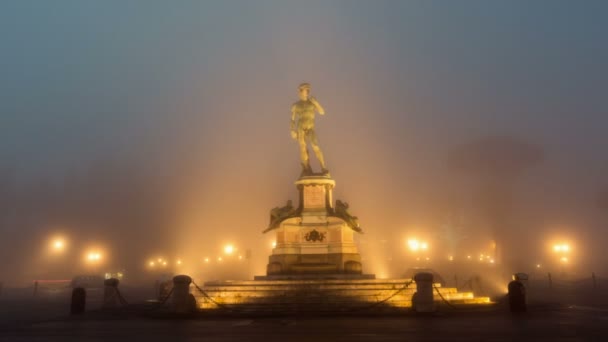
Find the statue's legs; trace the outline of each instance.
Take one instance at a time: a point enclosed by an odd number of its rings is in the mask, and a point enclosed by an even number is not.
[[[312,173],[312,171],[309,160],[309,155],[307,147],[306,138],[307,132],[303,131],[299,131],[298,134],[298,141],[300,149],[301,163],[303,168],[302,173],[304,174],[308,174]]]
[[[326,167],[323,154],[319,146],[318,139],[316,134],[312,129],[309,133],[309,136],[312,148],[320,164],[323,173],[327,173],[328,171]]]

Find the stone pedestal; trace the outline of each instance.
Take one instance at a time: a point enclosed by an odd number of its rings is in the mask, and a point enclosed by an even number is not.
[[[287,275],[334,274],[362,274],[361,258],[354,240],[355,231],[344,218],[337,216],[334,209],[332,192],[336,182],[330,176],[302,176],[295,184],[299,192],[299,204],[295,213],[281,222],[279,226],[270,231],[276,236],[276,245],[272,252],[267,267],[267,276]]]

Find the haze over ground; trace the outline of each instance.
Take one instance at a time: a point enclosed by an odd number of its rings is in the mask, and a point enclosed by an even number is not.
[[[261,234],[267,224],[269,210],[297,197],[293,182],[299,176],[298,148],[289,136],[289,107],[297,99],[296,86],[305,80],[328,113],[317,119],[318,133],[332,176],[338,181],[334,197],[348,201],[366,232],[365,241],[391,240],[390,253],[404,257],[403,241],[411,234],[437,236],[440,226],[457,216],[473,246],[492,240],[499,220],[501,236],[517,254],[515,263],[530,265],[547,256],[544,247],[554,239],[567,239],[575,245],[577,267],[606,274],[606,207],[597,206],[597,197],[608,185],[606,89],[608,84],[607,2],[535,1],[461,1],[452,3],[436,1],[268,1],[182,2],[148,1],[3,1],[0,5],[0,256],[0,279],[35,279],[52,269],[59,273],[82,269],[80,253],[93,244],[107,249],[108,265],[141,271],[149,257],[160,254],[197,260],[217,253],[227,241],[253,252],[255,273],[263,273],[272,238]],[[43,254],[48,238],[59,232],[70,238],[71,258],[58,264]],[[478,151],[496,143],[496,160],[471,163],[465,172],[451,161],[466,151]],[[371,250],[366,271],[374,273],[387,255]],[[502,173],[486,165],[513,165],[514,171]],[[498,195],[484,195],[488,184],[499,184]],[[512,160],[529,153],[535,154],[534,162]]]

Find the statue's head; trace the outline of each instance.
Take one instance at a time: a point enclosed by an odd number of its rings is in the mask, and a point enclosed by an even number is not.
[[[309,98],[311,86],[309,83],[301,83],[298,87],[299,94],[299,98],[302,100],[306,100]]]

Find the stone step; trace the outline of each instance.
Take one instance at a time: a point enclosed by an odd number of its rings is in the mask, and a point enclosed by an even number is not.
[[[206,294],[201,293],[195,286],[191,286],[191,292],[195,297],[199,308],[203,310],[209,309],[228,308],[232,310],[276,310],[282,311],[291,310],[300,312],[305,310],[318,311],[327,311],[380,306],[398,308],[407,308],[412,306],[411,300],[416,288],[413,282],[407,288],[403,287],[411,280],[405,279],[381,280],[377,279],[339,280],[317,280],[278,280],[270,281],[266,280],[248,281],[218,281],[206,282],[202,289]],[[438,286],[433,298],[438,302],[444,299],[451,303],[475,304],[489,302],[489,299],[481,299],[475,298],[472,292],[458,293],[457,288],[443,288]]]

